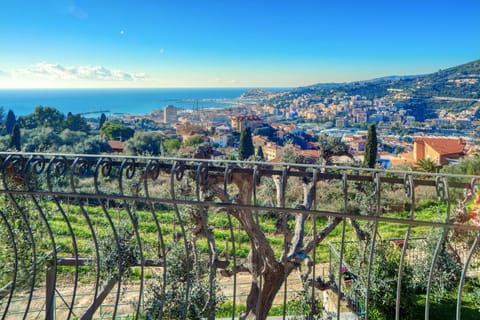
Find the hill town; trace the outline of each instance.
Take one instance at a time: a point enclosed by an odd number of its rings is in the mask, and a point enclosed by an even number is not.
[[[257,89],[247,91],[236,101],[238,106],[230,108],[196,109],[178,109],[171,105],[145,116],[124,116],[116,119],[138,130],[159,130],[169,138],[178,138],[182,141],[196,141],[212,147],[216,158],[235,158],[238,154],[240,133],[248,126],[251,130],[255,150],[262,149],[263,158],[268,161],[281,161],[285,148],[293,148],[297,154],[315,162],[322,158],[319,137],[333,136],[348,146],[351,154],[358,160],[363,157],[368,125],[373,124],[378,128],[378,161],[385,166],[405,164],[414,167],[419,160],[428,159],[438,166],[444,165],[477,151],[480,121],[480,100],[476,98],[476,91],[480,85],[479,61],[429,75],[412,77],[395,77],[348,84],[326,84],[278,92],[273,92]],[[338,157],[334,162],[351,161],[350,157]],[[116,142],[116,150],[122,151],[121,143]],[[448,91],[449,97],[436,95]],[[438,88],[435,92],[427,86]],[[150,122],[150,127],[141,127]],[[465,96],[464,92],[469,92],[469,97]],[[353,91],[359,94],[348,94]]]

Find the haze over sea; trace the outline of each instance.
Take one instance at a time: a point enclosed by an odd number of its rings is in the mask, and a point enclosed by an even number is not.
[[[66,114],[69,112],[76,113],[103,111],[107,110],[111,113],[148,114],[154,109],[161,109],[165,106],[170,104],[180,108],[193,108],[198,98],[198,107],[203,108],[227,107],[232,105],[232,100],[239,97],[249,88],[162,88],[158,89],[6,89],[0,90],[0,105],[6,113],[10,108],[17,116],[31,114],[38,105],[53,107]],[[277,91],[281,89],[272,88],[267,90]]]

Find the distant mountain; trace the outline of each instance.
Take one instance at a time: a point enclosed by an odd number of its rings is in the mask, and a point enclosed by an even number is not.
[[[431,74],[421,75],[397,76],[390,76],[369,80],[346,83],[321,83],[295,89],[294,92],[299,93],[316,93],[326,95],[339,95],[343,94],[350,95],[362,95],[369,99],[385,97],[393,91],[403,90],[408,96],[426,98],[439,96],[444,97],[461,98],[480,99],[480,59],[472,62],[442,70]]]
[[[461,65],[436,72],[416,79],[414,86],[410,88],[414,94],[425,96],[441,96],[457,98],[465,98],[480,99],[480,59],[472,62]]]
[[[356,81],[359,82],[365,82],[376,83],[386,81],[391,81],[406,80],[420,77],[423,75],[402,75],[404,76],[398,75],[394,75],[392,76],[387,76],[376,78],[370,80],[360,81]]]

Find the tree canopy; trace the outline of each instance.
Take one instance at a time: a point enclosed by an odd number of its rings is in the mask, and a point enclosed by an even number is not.
[[[11,110],[9,110],[7,114],[5,126],[6,132],[6,134],[11,134],[14,126],[16,123],[16,118],[14,112]]]
[[[367,136],[366,140],[364,156],[364,164],[365,166],[370,168],[374,168],[376,163],[378,143],[377,139],[376,128],[374,124],[370,124],[368,128]]]
[[[251,129],[249,127],[245,127],[242,131],[240,135],[239,148],[238,147],[239,159],[241,160],[245,160],[249,158],[250,156],[254,155],[254,147],[252,139]]]
[[[52,107],[48,107],[38,106],[31,115],[33,121],[37,127],[49,127],[54,128],[58,133],[63,128],[63,124],[65,117],[63,113]]]
[[[195,134],[185,139],[184,143],[183,143],[186,147],[190,146],[194,146],[199,145],[203,142],[203,140],[201,136],[197,134]]]
[[[321,158],[324,164],[329,164],[333,156],[347,156],[352,157],[349,146],[346,143],[342,142],[340,138],[333,136],[323,135],[319,137],[318,142],[320,154],[320,158]]]
[[[77,114],[68,113],[67,117],[63,125],[63,129],[68,129],[73,131],[77,131],[86,132],[86,133],[90,132],[90,127],[85,119],[81,115]]]
[[[133,155],[143,155],[156,156],[161,155],[162,151],[162,143],[163,135],[157,132],[136,132],[134,136],[125,143],[126,153]]]
[[[131,128],[123,124],[115,122],[107,121],[103,124],[103,125],[100,131],[101,134],[106,136],[109,140],[118,140],[125,141],[129,139],[134,135],[135,131]]]
[[[10,148],[12,148],[18,151],[22,150],[21,149],[21,142],[20,127],[16,123],[13,127],[10,138]]]

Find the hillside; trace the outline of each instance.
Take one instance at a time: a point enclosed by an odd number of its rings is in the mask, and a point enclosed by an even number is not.
[[[390,76],[369,80],[346,83],[320,83],[305,87],[299,87],[288,92],[275,100],[282,100],[282,105],[288,105],[290,101],[301,96],[326,97],[332,97],[353,96],[357,95],[365,97],[370,100],[381,98],[393,102],[401,102],[404,108],[419,121],[429,118],[436,118],[440,110],[456,113],[468,110],[480,102],[480,60],[467,63],[426,75]]]
[[[390,76],[366,81],[362,81],[340,84],[316,84],[311,86],[295,89],[295,92],[300,94],[307,93],[327,95],[339,95],[343,94],[350,95],[362,95],[369,99],[386,97],[390,93],[388,89],[400,89],[412,97],[417,97],[428,98],[437,96],[459,98],[480,99],[480,60],[475,61],[436,72],[431,74],[412,76]]]

